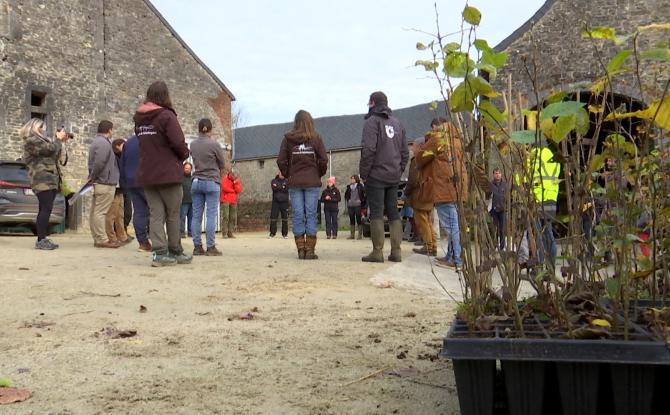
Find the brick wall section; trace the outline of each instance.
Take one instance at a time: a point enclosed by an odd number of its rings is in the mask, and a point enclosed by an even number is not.
[[[524,69],[524,57],[532,68],[532,55],[536,56],[540,98],[545,98],[553,88],[561,88],[573,83],[593,80],[604,74],[598,55],[594,49],[591,41],[581,38],[581,33],[584,27],[611,26],[620,34],[632,33],[637,27],[654,23],[670,21],[670,0],[554,0],[549,10],[534,23],[533,27],[506,47],[509,57],[506,67],[499,73],[494,85],[499,90],[507,90],[507,77],[511,73],[514,93],[527,97],[529,106],[536,104],[533,89]],[[622,82],[617,82],[615,92],[641,99],[640,94],[631,79]],[[663,36],[667,36],[667,32],[658,31],[641,37],[641,48],[652,45]],[[605,65],[620,47],[611,46],[608,42],[600,41],[603,46],[602,59]],[[665,76],[653,83],[657,92],[668,78],[667,70]],[[648,81],[655,68],[650,65],[643,67],[644,75]],[[533,39],[537,47],[534,54],[531,39]]]
[[[115,123],[115,137],[126,137],[132,133],[132,116],[151,82],[161,79],[167,82],[179,120],[187,137],[197,137],[197,121],[205,116],[213,121],[215,135],[220,141],[231,144],[231,98],[170,32],[143,0],[67,0],[61,1],[31,0],[0,0],[0,157],[4,159],[19,158],[22,153],[22,144],[17,131],[30,117],[30,90],[39,90],[47,93],[46,105],[50,108],[50,126],[65,124],[77,135],[68,145],[71,163],[64,169],[65,178],[74,187],[82,184],[86,177],[88,146],[99,121],[106,118]]]

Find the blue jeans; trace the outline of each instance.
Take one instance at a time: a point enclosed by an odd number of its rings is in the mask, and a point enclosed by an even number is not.
[[[191,229],[194,246],[202,246],[201,228],[203,213],[206,208],[205,217],[206,246],[209,248],[215,246],[216,221],[219,204],[220,188],[220,184],[212,180],[204,180],[196,177],[193,181],[191,190],[193,209],[193,218],[191,222]]]
[[[193,213],[192,203],[182,203],[180,210],[180,231],[183,235],[187,229],[190,234],[192,229],[191,224]]]
[[[131,199],[133,213],[132,216],[132,222],[138,242],[144,243],[149,241],[148,234],[148,226],[149,208],[145,197],[143,188],[139,187],[127,189]]]
[[[442,203],[434,205],[438,215],[441,227],[446,231],[448,238],[449,248],[447,252],[446,260],[451,261],[458,266],[462,266],[460,237],[460,233],[457,208],[455,203]]]
[[[317,223],[316,216],[317,206],[320,194],[320,187],[312,187],[310,188],[289,188],[289,195],[292,208],[292,229],[295,237],[305,234],[309,236],[315,236],[317,233]]]

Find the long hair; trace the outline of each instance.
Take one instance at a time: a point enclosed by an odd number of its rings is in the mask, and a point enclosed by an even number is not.
[[[315,129],[313,123],[313,119],[310,113],[304,110],[299,110],[296,114],[294,120],[294,124],[291,133],[294,135],[299,135],[305,137],[310,140],[319,136]]]
[[[360,179],[358,175],[355,174],[351,176],[352,180],[353,178],[357,184],[360,184]]]
[[[164,81],[154,81],[149,87],[146,94],[145,102],[151,102],[162,107],[169,108],[173,108],[172,102],[169,93],[168,87]]]
[[[42,138],[46,138],[42,130],[44,129],[45,125],[44,120],[37,118],[32,118],[19,129],[19,134],[21,138],[25,139],[31,136],[38,136]]]

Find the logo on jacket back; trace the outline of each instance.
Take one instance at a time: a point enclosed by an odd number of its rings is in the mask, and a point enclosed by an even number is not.
[[[391,125],[385,125],[385,129],[387,137],[392,139],[393,138],[395,134],[394,127]]]
[[[152,125],[145,125],[137,127],[137,135],[138,137],[152,135],[156,135],[157,133],[154,126]]]
[[[301,144],[293,147],[293,149],[292,154],[296,155],[297,154],[314,154],[315,152],[312,146],[311,145],[307,145],[304,143]]]

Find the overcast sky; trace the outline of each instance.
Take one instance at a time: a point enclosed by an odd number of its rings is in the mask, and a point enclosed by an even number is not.
[[[382,90],[388,94],[390,108],[401,108],[432,101],[440,96],[435,80],[428,79],[424,70],[413,65],[416,60],[429,57],[414,48],[417,41],[429,41],[430,37],[411,29],[436,33],[434,0],[397,0],[375,1],[351,0],[249,0],[245,1],[197,0],[151,0],[154,4],[199,57],[207,64],[236,96],[235,111],[241,111],[241,126],[291,121],[298,109],[307,109],[315,117],[367,112],[367,101],[371,91]],[[493,45],[504,39],[534,14],[546,0],[481,0],[469,2],[483,14],[479,35]],[[458,0],[440,0],[438,6],[442,34],[460,30],[460,15],[465,2]]]

